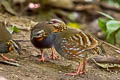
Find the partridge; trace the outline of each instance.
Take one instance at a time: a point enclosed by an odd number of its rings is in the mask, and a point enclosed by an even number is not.
[[[55,54],[54,53],[53,43],[54,39],[53,35],[51,35],[51,32],[61,32],[65,30],[66,28],[66,26],[64,22],[60,20],[56,19],[52,19],[49,21],[43,21],[34,26],[31,30],[31,35],[30,36],[31,42],[36,48],[40,49],[41,53],[41,59],[38,60],[44,62],[45,61],[44,54],[44,49],[49,48],[51,48],[52,53],[51,57],[52,59],[56,59],[57,58]],[[60,27],[63,26],[65,27]]]
[[[10,61],[16,61],[12,59],[8,59],[8,58],[2,55],[5,53],[7,53],[15,49],[16,49],[19,54],[21,54],[21,48],[19,44],[15,41],[12,39],[12,35],[10,34],[6,28],[4,23],[0,22],[0,33],[1,31],[0,38],[0,54],[1,52],[0,56],[5,60]]]
[[[77,72],[71,73],[65,73],[68,75],[73,75],[73,76],[84,73],[86,68],[87,59],[95,55],[95,53],[88,53],[88,51],[94,49],[92,50],[96,50],[96,48],[98,45],[98,41],[92,36],[83,32],[83,31],[75,29],[69,28],[68,28],[62,32],[60,32],[54,33],[54,38],[55,38],[54,42],[54,46],[57,52],[62,56],[67,59],[74,61],[80,62],[80,64],[79,64]],[[82,66],[82,70],[81,68]]]

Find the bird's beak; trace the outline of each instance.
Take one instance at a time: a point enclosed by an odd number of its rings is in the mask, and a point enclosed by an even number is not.
[[[56,29],[52,32],[58,32],[60,30]]]
[[[45,38],[41,37],[36,40],[40,41],[44,39]]]

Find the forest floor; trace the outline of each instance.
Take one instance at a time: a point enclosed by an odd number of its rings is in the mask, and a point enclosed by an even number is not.
[[[1,64],[0,65],[0,75],[8,79],[9,80],[120,80],[120,72],[119,70],[107,71],[106,69],[102,69],[98,67],[93,63],[88,62],[87,67],[86,73],[84,74],[79,75],[74,77],[72,76],[68,76],[63,74],[71,72],[77,69],[78,63],[67,60],[61,57],[57,53],[55,54],[59,56],[59,59],[57,60],[50,60],[47,62],[45,62],[43,63],[36,60],[37,58],[39,58],[34,56],[40,54],[40,51],[38,49],[34,48],[31,42],[20,42],[20,43],[22,47],[23,53],[22,55],[18,55],[15,51],[4,55],[10,58],[12,58],[18,61],[17,63],[21,65],[18,67],[9,65]],[[15,39],[19,39],[28,40],[29,38],[30,32],[28,31],[21,31],[21,32],[13,34],[13,38]],[[46,50],[46,53],[49,54],[52,52],[50,50]],[[48,59],[47,56],[46,58]]]

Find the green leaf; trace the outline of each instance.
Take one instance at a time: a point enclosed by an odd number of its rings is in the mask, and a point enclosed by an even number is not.
[[[112,6],[119,7],[120,5],[120,0],[104,0],[108,2],[107,3],[111,5]]]
[[[116,33],[115,35],[116,43],[117,44],[118,44],[120,48],[120,28]]]
[[[114,44],[115,42],[115,32],[120,29],[120,21],[112,20],[111,20],[106,23],[107,31],[107,38],[106,38],[109,43]]]
[[[111,16],[105,13],[98,11],[98,13],[104,16],[109,19],[113,20],[114,18]]]
[[[107,22],[106,25],[107,29],[107,33],[110,34],[114,32],[120,28],[120,21],[112,20],[111,20]]]
[[[74,23],[68,23],[67,26],[74,28],[75,28],[79,29],[80,27],[81,26],[77,23],[73,22]]]
[[[20,32],[20,30],[15,26],[13,26],[14,33],[15,32]]]
[[[107,42],[111,43],[112,44],[116,43],[115,42],[115,34],[113,33],[111,34],[107,34],[107,39],[106,37]]]
[[[12,28],[7,28],[11,35],[13,32]]]
[[[103,18],[99,18],[98,20],[98,24],[102,31],[105,32],[106,32],[106,24],[108,20],[108,19]]]
[[[105,32],[107,36],[106,39],[109,43],[113,44],[117,43],[120,47],[120,21],[115,20],[115,19],[108,15],[104,13],[100,12],[98,12],[106,17],[108,18],[99,18],[98,21],[99,26],[103,32]]]
[[[20,30],[15,26],[8,28],[8,31],[12,34],[14,32],[20,32]]]

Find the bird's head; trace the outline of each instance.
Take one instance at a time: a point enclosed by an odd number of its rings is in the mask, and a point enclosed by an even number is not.
[[[31,40],[35,40],[40,41],[44,40],[49,34],[56,32],[61,32],[67,29],[67,27],[65,23],[61,20],[56,19],[52,19],[48,21],[42,21],[36,25],[31,29]]]
[[[48,24],[50,24],[55,28],[53,32],[62,32],[67,29],[67,25],[61,20],[57,19],[50,19],[52,20],[48,21]]]
[[[33,40],[33,38],[37,40],[38,41],[40,41],[44,39],[47,35],[47,34],[44,30],[40,30],[38,31],[32,32],[31,40],[32,38]]]
[[[11,40],[7,42],[9,52],[10,51],[11,51],[15,49],[16,50],[18,54],[22,54],[21,50],[22,52],[20,44],[13,40]]]

